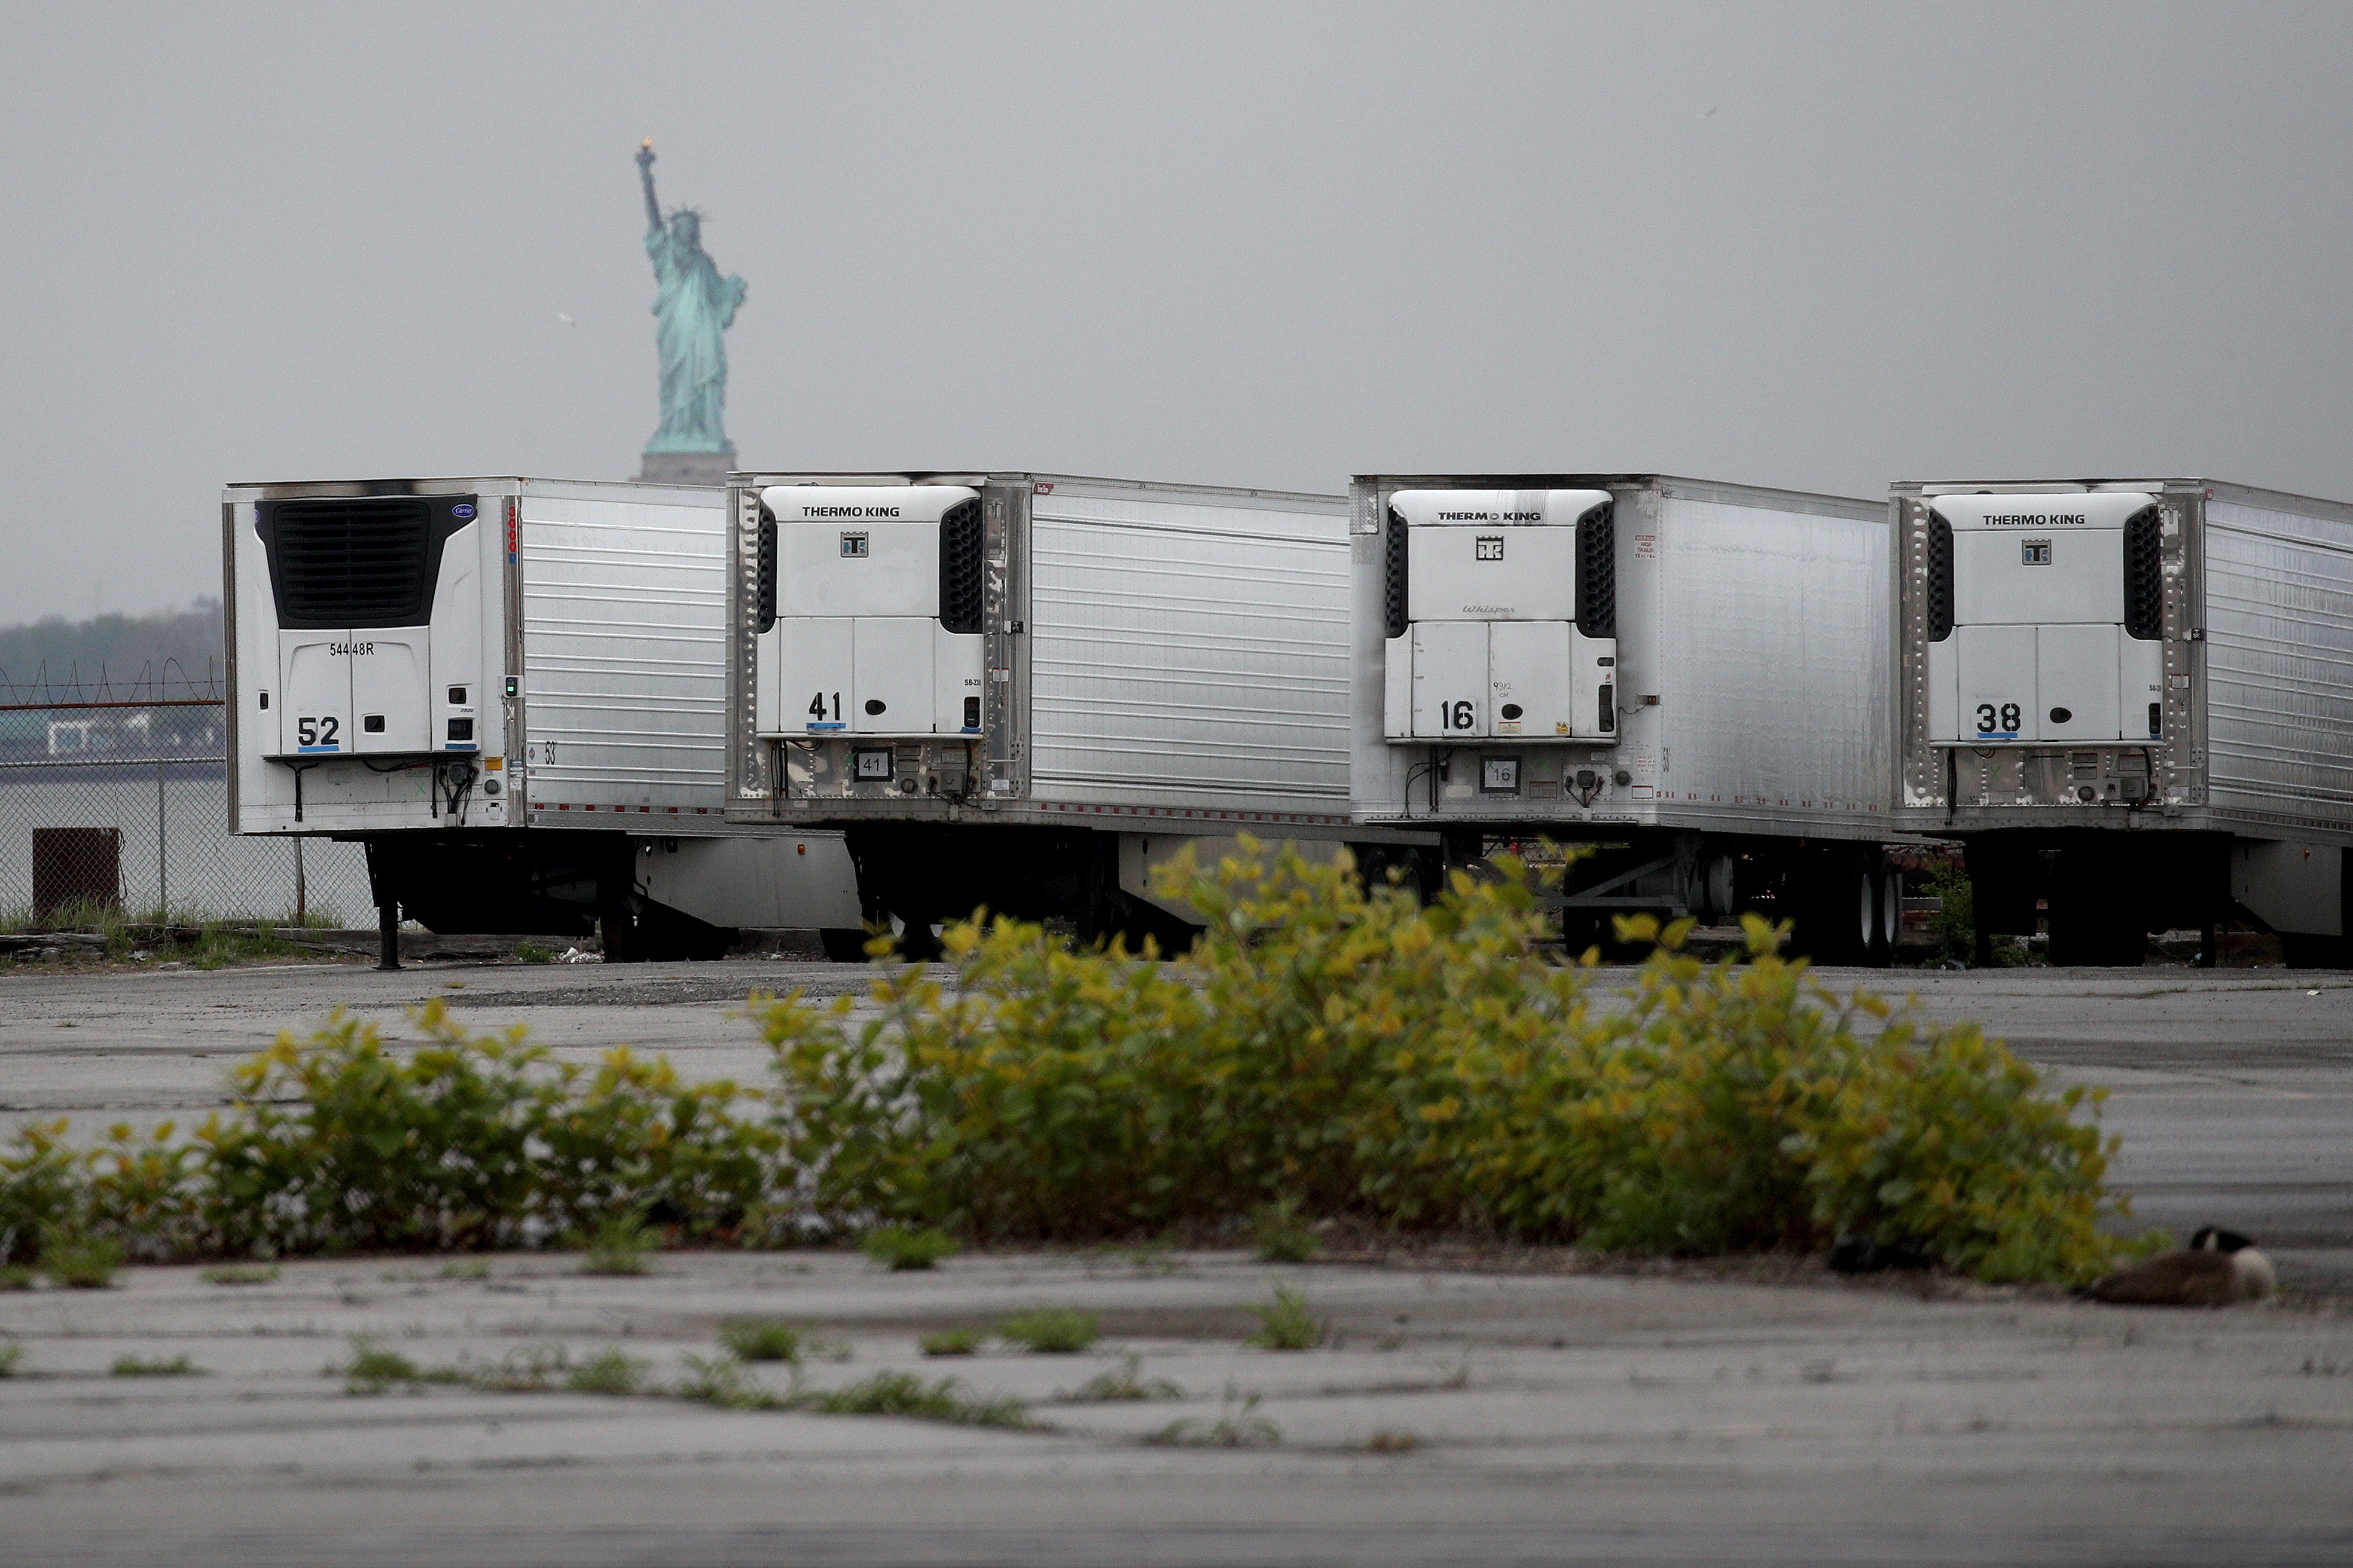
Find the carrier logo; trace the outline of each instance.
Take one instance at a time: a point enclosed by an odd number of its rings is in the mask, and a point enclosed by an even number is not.
[[[840,535],[839,552],[842,558],[867,558],[870,553],[870,535],[865,531],[845,532]]]
[[[1504,542],[1501,536],[1479,536],[1474,541],[1474,560],[1481,562],[1502,562],[1504,558]]]
[[[1994,514],[1989,513],[1981,520],[1984,527],[2036,527],[2086,526],[2088,522],[2087,513],[2047,513]]]
[[[371,657],[375,650],[375,644],[371,641],[332,643],[329,645],[332,657]]]
[[[451,507],[451,516],[459,519],[470,519],[476,514],[476,509],[472,504],[461,502]]]

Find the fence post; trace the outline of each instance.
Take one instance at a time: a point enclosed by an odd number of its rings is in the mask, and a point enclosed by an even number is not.
[[[157,789],[158,862],[158,906],[159,919],[164,925],[169,925],[166,854],[165,785],[165,761],[159,756],[156,764]]]
[[[294,838],[295,862],[295,906],[296,923],[299,928],[307,924],[307,905],[305,874],[303,853],[305,840],[299,836]]]

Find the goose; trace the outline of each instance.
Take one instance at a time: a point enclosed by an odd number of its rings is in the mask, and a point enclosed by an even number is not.
[[[2188,1247],[2157,1255],[2094,1283],[2081,1292],[2089,1300],[2121,1305],[2221,1306],[2271,1295],[2276,1284],[2274,1268],[2249,1237],[2236,1232],[2207,1225],[2196,1232]]]

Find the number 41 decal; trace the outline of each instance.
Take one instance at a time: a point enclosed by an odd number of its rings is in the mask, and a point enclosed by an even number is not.
[[[828,695],[820,691],[814,695],[807,711],[810,714],[809,729],[829,725],[839,727],[841,721],[840,707],[841,697],[839,691],[830,694],[831,709],[831,719],[828,721]]]

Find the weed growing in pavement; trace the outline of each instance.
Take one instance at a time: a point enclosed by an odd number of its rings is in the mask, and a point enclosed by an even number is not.
[[[124,1254],[121,1243],[110,1237],[52,1232],[42,1240],[40,1268],[54,1284],[66,1288],[92,1289],[112,1288]]]
[[[634,1394],[641,1391],[647,1363],[630,1357],[617,1348],[609,1348],[568,1369],[563,1385],[569,1392],[617,1396]]]
[[[1001,1338],[1036,1353],[1073,1353],[1090,1349],[1099,1337],[1099,1323],[1096,1315],[1070,1309],[1039,1308],[1008,1316],[998,1326]]]
[[[1251,1213],[1250,1241],[1259,1259],[1270,1262],[1304,1262],[1314,1257],[1320,1244],[1314,1229],[1302,1216],[1296,1198],[1287,1198],[1258,1205]]]
[[[24,1346],[19,1342],[11,1341],[0,1343],[0,1379],[14,1376],[24,1352]]]
[[[744,1320],[723,1324],[718,1336],[723,1347],[745,1363],[765,1362],[799,1363],[802,1356],[800,1331],[782,1321]]]
[[[473,1386],[486,1392],[532,1393],[552,1390],[569,1370],[567,1351],[560,1344],[549,1343],[521,1347],[509,1352],[497,1364],[471,1369],[450,1369]],[[424,1380],[435,1381],[428,1371]]]
[[[786,1408],[790,1399],[765,1387],[749,1375],[744,1363],[729,1353],[706,1358],[690,1353],[684,1359],[688,1375],[673,1391],[680,1397],[733,1410],[772,1410]]]
[[[331,1363],[325,1370],[328,1374],[344,1377],[346,1394],[361,1395],[383,1394],[396,1384],[418,1382],[419,1370],[410,1359],[396,1352],[385,1350],[367,1336],[353,1336],[351,1341],[351,1356],[342,1363]]]
[[[651,1271],[648,1253],[659,1249],[659,1238],[639,1215],[626,1212],[607,1215],[592,1231],[578,1238],[586,1252],[579,1272],[597,1276],[638,1276]]]
[[[111,1375],[121,1377],[190,1375],[205,1375],[207,1370],[195,1364],[189,1355],[184,1353],[169,1358],[143,1359],[132,1355],[119,1356],[111,1365]]]
[[[490,1278],[491,1268],[488,1260],[477,1258],[451,1259],[443,1264],[438,1274],[441,1279],[452,1281],[479,1281]]]
[[[929,1269],[958,1250],[957,1243],[944,1231],[935,1228],[917,1229],[893,1226],[881,1227],[867,1233],[860,1240],[861,1250],[872,1260],[892,1270]]]
[[[1271,1420],[1256,1414],[1262,1396],[1254,1392],[1245,1394],[1229,1382],[1225,1390],[1217,1418],[1189,1417],[1174,1420],[1145,1439],[1157,1445],[1194,1447],[1250,1447],[1278,1446],[1282,1440],[1280,1430]]]
[[[976,1352],[983,1337],[981,1331],[961,1327],[939,1331],[922,1336],[918,1342],[923,1355],[935,1357],[968,1356]]]
[[[1125,1352],[1118,1369],[1103,1371],[1076,1389],[1055,1395],[1062,1403],[1098,1403],[1184,1398],[1183,1389],[1166,1379],[1143,1380],[1140,1376],[1140,1358],[1135,1352]]]
[[[202,1269],[200,1278],[206,1283],[223,1286],[258,1285],[274,1282],[280,1277],[280,1268],[274,1264],[248,1264],[244,1265],[216,1265]]]
[[[1007,1395],[983,1400],[965,1394],[955,1378],[928,1384],[911,1371],[884,1371],[838,1390],[804,1395],[797,1402],[799,1407],[817,1414],[904,1415],[963,1425],[1020,1429],[1034,1426],[1024,1403]]]
[[[516,958],[523,963],[542,964],[553,962],[557,956],[554,950],[536,942],[523,942],[518,943],[513,951]]]
[[[1414,1451],[1421,1446],[1421,1439],[1412,1432],[1400,1429],[1383,1427],[1377,1429],[1368,1436],[1364,1446],[1368,1452],[1388,1454],[1400,1454]]]
[[[1260,1331],[1243,1342],[1252,1347],[1279,1351],[1303,1351],[1322,1345],[1328,1336],[1328,1324],[1310,1311],[1303,1295],[1284,1286],[1276,1286],[1274,1302],[1247,1308],[1260,1321]]]

